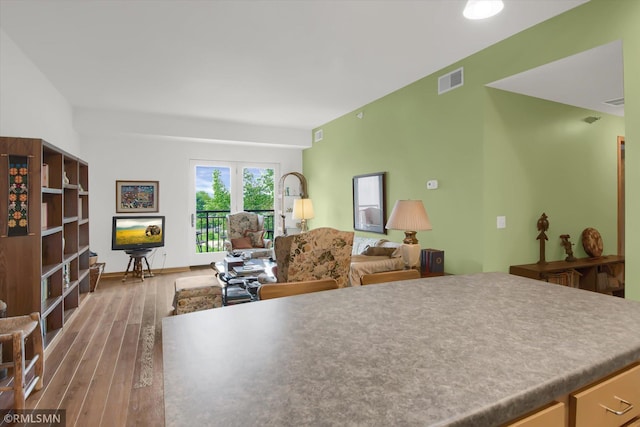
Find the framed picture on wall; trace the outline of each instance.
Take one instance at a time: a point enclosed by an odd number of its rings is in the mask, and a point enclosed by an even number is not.
[[[384,227],[386,218],[385,197],[385,172],[353,176],[353,208],[354,230],[365,231],[376,233],[386,234],[386,230]]]
[[[123,213],[159,212],[159,181],[116,181],[116,213]]]

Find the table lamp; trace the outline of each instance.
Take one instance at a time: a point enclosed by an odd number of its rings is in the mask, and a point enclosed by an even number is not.
[[[307,198],[302,198],[298,199],[294,199],[293,209],[292,214],[292,218],[302,220],[300,221],[301,227],[301,232],[304,232],[308,231],[307,226],[307,220],[314,218],[314,212],[313,205],[311,199]]]
[[[424,206],[421,200],[397,200],[387,223],[385,229],[401,230],[405,232],[405,237],[402,248],[403,259],[406,268],[415,268],[418,264],[420,257],[420,247],[416,235],[417,231],[431,230],[432,226]]]

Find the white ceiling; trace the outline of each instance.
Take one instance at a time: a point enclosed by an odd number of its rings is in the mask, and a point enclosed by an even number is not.
[[[614,106],[604,103],[610,101],[624,97],[623,77],[623,59],[622,42],[618,40],[518,74],[492,83],[487,86],[575,106],[619,116],[624,116],[624,105]]]
[[[163,114],[302,129],[317,127],[527,28],[588,1],[584,0],[505,0],[504,12],[486,21],[468,21],[461,16],[466,0],[300,0],[296,1],[150,0],[0,0],[0,27],[39,68],[74,107]]]

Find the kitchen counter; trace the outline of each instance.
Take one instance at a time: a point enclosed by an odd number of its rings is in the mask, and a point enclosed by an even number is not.
[[[272,425],[276,426],[339,425],[493,426],[504,423],[640,360],[640,303],[501,273],[477,273],[340,289],[221,308],[165,318],[163,324],[164,389],[166,426],[218,425],[225,426]]]

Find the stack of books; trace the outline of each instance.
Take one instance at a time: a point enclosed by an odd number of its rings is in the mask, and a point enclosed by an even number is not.
[[[433,249],[429,248],[430,249],[422,249],[420,258],[421,270],[422,273],[440,273],[444,274],[444,250]]]

